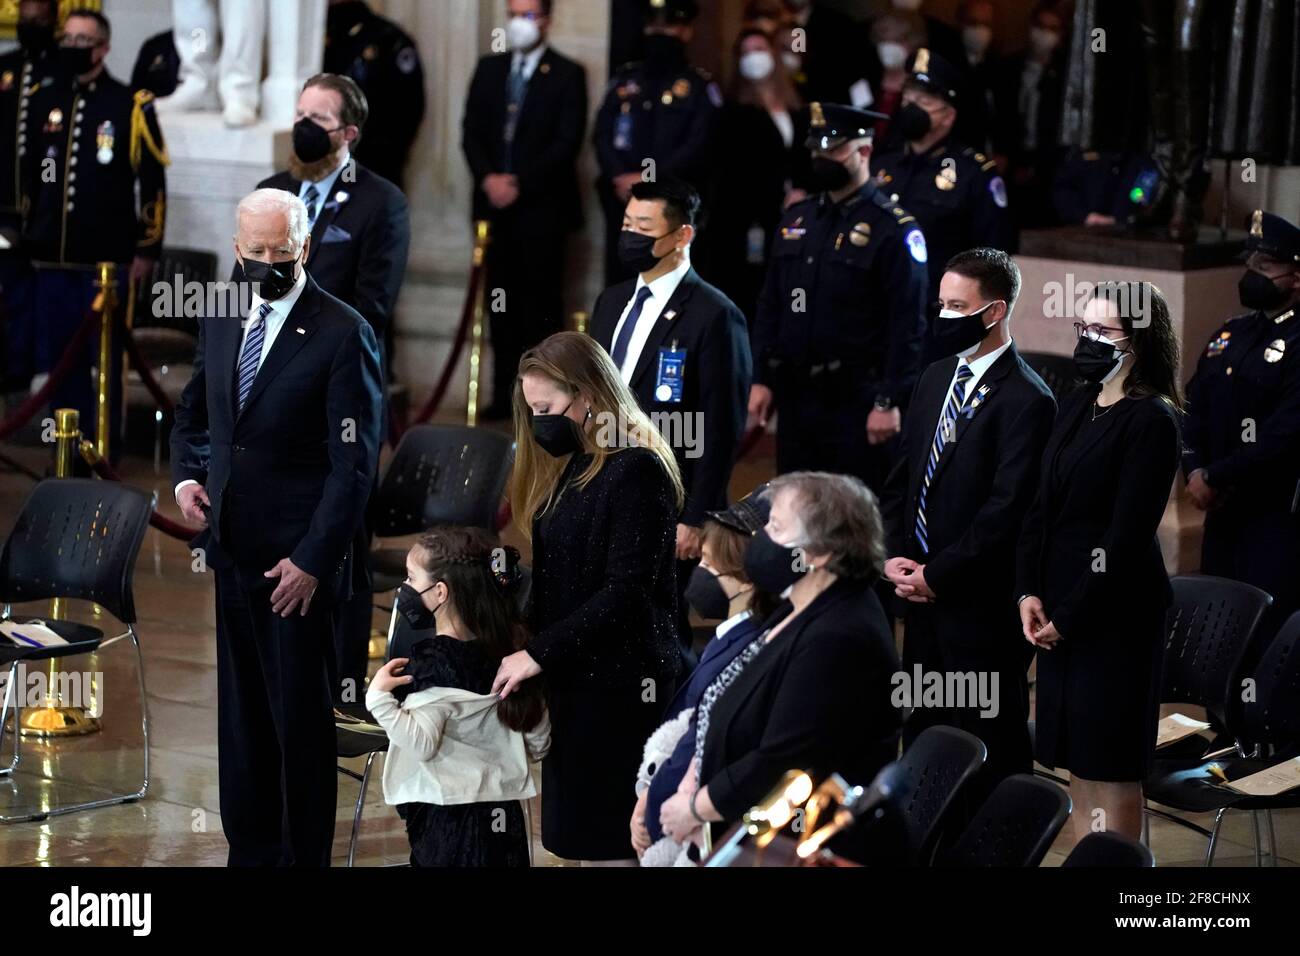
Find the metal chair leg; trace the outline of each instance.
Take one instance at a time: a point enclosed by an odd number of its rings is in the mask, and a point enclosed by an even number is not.
[[[138,635],[133,625],[128,625],[127,631],[101,643],[97,650],[101,650],[129,636],[134,645],[137,658],[137,670],[142,712],[143,762],[143,780],[139,789],[131,793],[114,795],[106,798],[74,804],[63,805],[26,814],[0,816],[0,824],[43,820],[49,817],[139,801],[147,794],[149,782],[149,757],[148,708],[145,684],[143,655]],[[15,759],[13,767],[17,767],[17,749],[20,735],[17,730],[21,707],[20,698],[15,697]]]
[[[369,780],[373,763],[379,751],[373,751],[368,754],[364,770],[361,776],[359,793],[355,809],[348,855],[347,867],[353,867],[356,849],[359,837],[359,829]]]
[[[1213,866],[1213,859],[1222,822],[1228,808],[1225,807],[1220,809],[1217,813],[1207,848],[1206,866],[1209,867]]]
[[[1267,823],[1269,835],[1270,861],[1269,865],[1273,867],[1277,867],[1278,852],[1278,848],[1274,826],[1272,808],[1267,808],[1264,812]]]
[[[533,836],[534,832],[533,827],[533,819],[531,809],[531,801],[525,798],[523,801],[526,818],[526,828],[528,844],[528,851],[530,867],[534,866]]]
[[[1259,810],[1251,810],[1251,816],[1254,841],[1255,861],[1256,867],[1262,867],[1262,853],[1261,838],[1259,814]]]
[[[6,718],[13,703],[13,757],[8,767],[0,768],[0,777],[11,775],[17,767],[20,759],[20,722],[18,696],[14,688],[17,682],[18,661],[11,663],[8,678],[5,685],[5,692],[3,705],[0,709],[0,753],[2,753]]]

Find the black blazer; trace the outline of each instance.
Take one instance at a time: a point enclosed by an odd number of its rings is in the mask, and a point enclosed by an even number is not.
[[[321,290],[308,274],[306,284],[257,375],[243,412],[236,415],[236,366],[242,342],[241,322],[233,318],[202,318],[193,375],[177,404],[171,438],[171,468],[174,485],[190,478],[205,486],[213,508],[208,527],[195,540],[213,567],[236,568],[264,586],[276,583],[261,576],[285,556],[319,580],[322,592],[344,600],[351,592],[351,542],[369,495],[378,456],[381,385],[379,351],[374,332],[356,311]]]
[[[1053,466],[1063,445],[1091,412],[1101,386],[1085,385],[1065,397],[1043,456],[1037,497],[1026,518],[1018,552],[1017,593],[1040,596],[1047,616],[1066,639],[1076,641],[1102,639],[1122,641],[1129,632],[1128,621],[1144,631],[1149,621],[1160,621],[1173,598],[1157,536],[1179,460],[1179,429],[1174,410],[1160,398],[1148,397],[1122,400],[1101,418],[1086,466],[1060,475]]]
[[[896,758],[902,712],[891,704],[891,680],[899,667],[892,632],[871,582],[840,579],[833,583],[747,665],[712,707],[700,771],[700,784],[708,786],[710,799],[726,822],[735,822],[773,788],[788,769],[806,770],[818,779],[836,771],[853,784],[867,785],[882,766]],[[792,609],[787,602],[765,623],[771,627]]]
[[[675,527],[677,510],[672,484],[657,456],[645,448],[631,448],[610,453],[600,471],[582,488],[575,481],[592,461],[589,454],[571,456],[557,484],[563,490],[547,512],[534,518],[532,585],[528,618],[533,634],[527,650],[544,669],[550,687],[625,686],[646,680],[675,678],[681,666],[676,631]]]
[[[900,457],[887,482],[882,501],[891,556],[904,556],[925,564],[925,577],[937,597],[934,607],[941,640],[964,642],[988,637],[988,629],[976,626],[976,621],[1011,625],[1012,638],[1019,634],[1015,605],[1015,558],[1021,525],[1037,490],[1041,457],[1055,417],[1055,402],[1049,388],[1022,359],[1013,343],[981,377],[939,458],[927,498],[928,558],[921,550],[915,535],[916,511],[933,439],[958,359],[954,356],[929,365],[917,382],[904,422]]]
[[[307,266],[320,288],[360,313],[369,322],[381,342],[394,316],[395,306],[406,271],[410,242],[410,225],[407,199],[395,185],[357,163],[355,182],[345,182],[342,174],[337,178],[315,221]],[[259,188],[279,188],[297,195],[302,183],[283,171],[259,183]]]
[[[520,112],[513,145],[513,173],[518,177],[520,196],[508,210],[494,209],[479,185],[487,174],[503,172],[508,77],[512,66],[512,52],[482,57],[472,78],[462,124],[462,147],[474,179],[473,218],[486,219],[531,234],[551,234],[578,229],[583,221],[576,166],[585,134],[588,102],[585,70],[581,65],[548,47],[530,78]]]
[[[691,269],[683,277],[646,340],[629,384],[643,410],[650,415],[685,413],[695,431],[678,430],[684,440],[672,442],[687,495],[680,520],[687,525],[701,526],[707,511],[725,508],[730,474],[746,421],[748,395],[752,379],[752,360],[745,317],[731,300]],[[612,351],[613,337],[622,312],[636,292],[635,278],[602,291],[593,308],[590,333],[608,353]],[[663,402],[656,398],[659,349],[673,346],[686,351],[681,403]],[[673,418],[666,418],[662,427],[671,442]]]

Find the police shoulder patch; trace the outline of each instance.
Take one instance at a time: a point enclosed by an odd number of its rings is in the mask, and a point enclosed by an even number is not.
[[[924,236],[919,228],[913,228],[906,234],[905,239],[911,255],[913,259],[919,263],[926,263],[928,260],[928,254]]]
[[[1008,204],[1007,192],[1005,183],[1001,176],[994,176],[989,181],[989,190],[996,205],[1000,208],[1006,208]]]
[[[414,46],[406,46],[397,54],[396,61],[396,66],[398,70],[404,74],[412,74],[418,63],[418,57]]]

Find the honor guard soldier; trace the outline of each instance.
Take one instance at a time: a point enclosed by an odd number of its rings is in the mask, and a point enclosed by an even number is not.
[[[0,349],[7,355],[0,368],[5,384],[4,392],[26,390],[34,372],[30,362],[31,347],[24,334],[31,328],[27,314],[31,304],[32,280],[30,264],[17,248],[20,225],[18,170],[27,146],[25,130],[31,96],[53,83],[57,70],[56,44],[57,0],[24,0],[18,5],[17,48],[0,55],[0,128],[8,132],[0,152],[0,234],[4,241],[0,245],[0,327]]]
[[[612,77],[595,119],[594,141],[599,167],[597,188],[606,222],[606,286],[635,277],[617,258],[617,242],[631,188],[637,181],[671,177],[683,180],[703,194],[710,174],[709,164],[713,138],[723,99],[719,86],[708,74],[687,63],[686,50],[699,9],[695,0],[648,0],[645,23],[645,61],[622,65]]]
[[[927,48],[920,48],[911,56],[900,105],[891,124],[891,140],[895,129],[902,140],[877,157],[873,164],[880,187],[918,219],[930,246],[928,303],[936,302],[946,263],[959,252],[980,246],[1012,252],[1015,231],[1008,213],[1007,189],[991,158],[956,140],[952,133],[958,115],[961,73],[951,64]]]
[[[902,410],[920,367],[925,328],[927,242],[916,220],[871,181],[869,163],[876,113],[846,106],[810,103],[808,146],[812,149],[812,173],[822,191],[788,209],[778,227],[753,332],[754,380],[748,411],[762,424],[777,411],[777,471],[820,470],[855,475],[879,492],[889,465],[886,443],[900,430]]]
[[[356,161],[404,190],[404,170],[425,113],[424,75],[419,54],[411,37],[392,21],[375,14],[363,0],[344,0],[328,6],[323,72],[349,76],[359,85],[371,107],[365,137],[358,145],[355,155]]]
[[[1231,319],[1212,335],[1188,384],[1183,466],[1192,502],[1206,512],[1201,567],[1203,573],[1235,579],[1260,587],[1274,598],[1258,629],[1265,642],[1300,605],[1300,228],[1279,216],[1257,210],[1252,215],[1245,251],[1247,270],[1239,282],[1240,303],[1250,311]]]
[[[34,359],[38,376],[52,368],[86,315],[95,296],[99,262],[116,263],[118,301],[125,306],[129,284],[149,277],[162,250],[166,207],[165,169],[168,159],[149,92],[133,92],[106,72],[104,60],[109,50],[111,32],[108,20],[96,11],[76,10],[69,13],[59,51],[64,77],[31,97],[21,177],[24,249],[35,265],[34,326]],[[81,359],[53,393],[53,405],[79,408],[83,431],[89,435],[95,428],[89,370],[98,349],[94,336]],[[120,413],[120,349],[115,350],[113,414]]]
[[[174,31],[168,30],[152,36],[142,44],[131,74],[131,87],[136,90],[146,90],[159,98],[171,96],[179,85],[180,60],[174,37]]]

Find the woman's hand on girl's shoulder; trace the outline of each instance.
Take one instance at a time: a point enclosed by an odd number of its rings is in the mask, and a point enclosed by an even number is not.
[[[414,679],[412,676],[398,674],[410,660],[407,658],[393,658],[380,667],[369,685],[380,692],[390,692],[396,687],[412,683]]]

